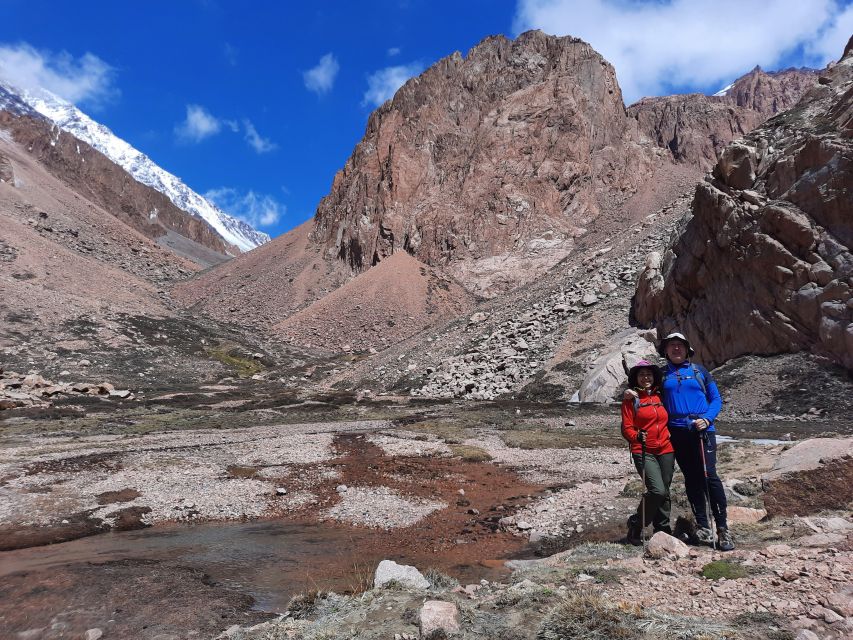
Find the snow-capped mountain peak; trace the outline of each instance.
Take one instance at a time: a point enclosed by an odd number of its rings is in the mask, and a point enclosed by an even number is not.
[[[734,86],[733,82],[717,92],[712,95],[715,97],[725,97]]]
[[[165,195],[179,208],[205,221],[228,243],[245,252],[269,241],[269,235],[256,230],[250,225],[226,213],[206,198],[192,190],[176,176],[163,169],[144,154],[117,136],[108,128],[92,119],[72,104],[46,90],[24,91],[0,81],[0,108],[12,107],[20,113],[22,103],[53,122],[61,129],[84,141],[127,171],[133,178]]]

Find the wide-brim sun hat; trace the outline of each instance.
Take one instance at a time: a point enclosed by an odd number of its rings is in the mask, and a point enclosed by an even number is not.
[[[663,338],[660,342],[657,349],[659,354],[663,357],[666,357],[666,346],[669,341],[674,340],[679,340],[685,343],[687,349],[688,357],[692,357],[695,353],[695,351],[690,344],[689,340],[680,332],[669,333],[665,338]]]
[[[628,374],[628,382],[630,388],[636,388],[639,386],[637,380],[638,375],[641,369],[648,369],[652,372],[654,379],[653,387],[659,388],[662,383],[662,373],[659,367],[645,360],[640,360],[629,369]]]

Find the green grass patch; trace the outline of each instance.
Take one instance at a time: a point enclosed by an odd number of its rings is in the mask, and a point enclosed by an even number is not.
[[[470,445],[450,444],[449,447],[453,456],[459,457],[468,462],[487,462],[492,460],[492,456],[482,448]]]
[[[211,347],[206,349],[208,356],[233,369],[240,378],[248,378],[260,372],[264,369],[263,365],[255,359],[241,355],[238,348],[223,346]]]
[[[701,571],[701,575],[706,578],[712,580],[717,580],[722,578],[731,579],[736,579],[745,577],[749,575],[748,569],[741,564],[736,562],[722,560],[720,561],[713,561],[703,566]]]

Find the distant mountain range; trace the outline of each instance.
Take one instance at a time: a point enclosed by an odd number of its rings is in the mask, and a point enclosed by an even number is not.
[[[195,217],[205,221],[229,244],[244,252],[248,251],[269,241],[270,236],[255,229],[250,225],[224,212],[209,200],[194,191],[176,176],[163,169],[144,154],[117,136],[108,128],[92,119],[72,104],[46,90],[28,91],[19,89],[0,79],[0,109],[10,110],[23,115],[38,113],[53,122],[61,129],[92,146],[128,172],[133,178],[165,195],[179,208]]]

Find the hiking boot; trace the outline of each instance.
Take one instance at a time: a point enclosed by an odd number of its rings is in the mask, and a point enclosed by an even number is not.
[[[707,527],[698,527],[695,533],[695,539],[698,544],[712,545],[714,541],[714,535],[711,529]]]
[[[627,523],[627,530],[626,539],[631,545],[638,546],[642,545],[642,526],[636,513],[628,518]]]
[[[732,536],[728,529],[723,527],[717,527],[717,548],[722,551],[732,551],[735,547]]]
[[[673,535],[673,531],[671,527],[669,526],[665,526],[663,527],[655,528],[655,533],[659,532],[663,532],[671,536]]]

